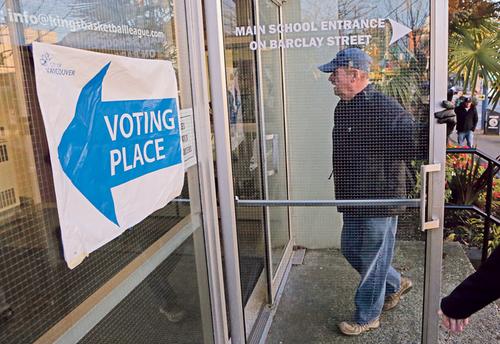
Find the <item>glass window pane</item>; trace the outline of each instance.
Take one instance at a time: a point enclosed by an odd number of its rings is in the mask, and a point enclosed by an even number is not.
[[[192,212],[188,203],[171,202],[93,253],[74,269],[69,271],[63,257],[53,180],[45,131],[36,94],[35,77],[30,43],[37,41],[93,51],[138,58],[170,60],[178,74],[180,69],[189,71],[189,61],[178,40],[187,40],[185,31],[179,34],[179,27],[184,25],[185,18],[177,18],[172,0],[147,1],[113,0],[106,1],[44,0],[11,0],[0,3],[0,277],[0,311],[12,310],[0,320],[0,343],[26,343],[34,341],[59,322],[72,321],[65,317],[160,238],[173,229]],[[190,77],[180,86],[180,108],[192,107]],[[181,198],[198,198],[198,189],[189,191],[187,176]],[[190,320],[192,325],[200,319],[193,307],[196,300],[190,297]],[[185,273],[195,274],[194,266],[187,264],[192,270]],[[199,288],[209,289],[205,281]],[[157,313],[158,320],[165,316]],[[210,321],[210,317],[204,317],[204,321]]]
[[[164,261],[132,292],[79,342],[88,344],[99,343],[103,344],[126,343],[134,344],[139,343],[204,343],[202,316],[202,311],[200,306],[199,281],[197,277],[197,270],[193,239],[189,238]]]
[[[285,134],[285,105],[283,97],[283,90],[282,49],[261,49],[262,77],[261,83],[263,98],[263,123],[261,124],[264,128],[266,152],[265,156],[267,169],[265,173],[267,198],[273,200],[288,200],[287,169],[287,159],[285,147],[287,138]],[[280,207],[269,207],[270,238],[273,275],[275,274],[290,238],[289,233],[288,208]],[[259,1],[259,14],[260,25],[265,27],[276,26],[280,23],[279,8],[276,4],[269,0]],[[272,33],[268,31],[260,36],[262,40],[274,40],[279,41],[280,33]]]

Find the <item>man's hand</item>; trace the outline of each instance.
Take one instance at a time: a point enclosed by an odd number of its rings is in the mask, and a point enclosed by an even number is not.
[[[462,319],[454,319],[447,316],[441,311],[443,310],[439,310],[438,313],[441,317],[442,321],[442,325],[452,332],[457,333],[459,333],[463,331],[464,327],[468,325],[469,321],[469,319],[468,318]]]

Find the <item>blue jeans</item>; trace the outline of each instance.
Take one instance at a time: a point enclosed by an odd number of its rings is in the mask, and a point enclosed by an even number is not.
[[[473,144],[473,132],[470,130],[463,132],[457,132],[458,144],[459,146],[463,146],[464,141],[466,140],[467,142],[467,146],[472,148]]]
[[[342,253],[351,265],[361,276],[361,280],[358,286],[355,297],[355,322],[362,325],[370,322],[380,315],[386,296],[394,293],[399,290],[401,276],[391,265],[393,257],[398,217],[363,217],[343,214],[344,223],[341,238],[341,249]]]

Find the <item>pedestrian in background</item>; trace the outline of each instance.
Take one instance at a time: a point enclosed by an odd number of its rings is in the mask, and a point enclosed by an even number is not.
[[[458,141],[458,145],[463,146],[465,140],[468,147],[473,147],[473,133],[475,129],[478,122],[478,115],[477,110],[475,106],[472,102],[471,98],[464,98],[459,105],[455,108],[456,118],[457,123],[456,126]]]

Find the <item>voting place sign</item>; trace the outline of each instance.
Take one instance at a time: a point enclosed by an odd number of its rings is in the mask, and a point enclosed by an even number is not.
[[[33,43],[33,53],[35,68],[37,92],[45,126],[51,159],[65,259],[70,268],[74,268],[90,253],[118,236],[127,229],[136,224],[180,194],[183,186],[184,174],[177,93],[177,84],[173,66],[169,61],[137,59],[98,53],[41,43]]]

